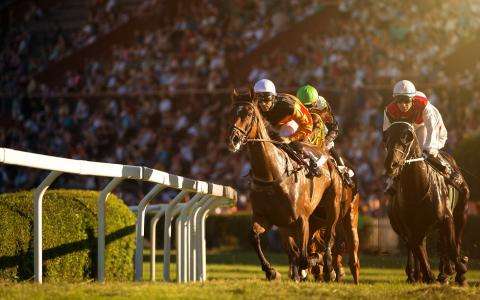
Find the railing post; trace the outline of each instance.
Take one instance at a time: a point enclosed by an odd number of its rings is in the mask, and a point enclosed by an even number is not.
[[[167,209],[164,205],[154,216],[151,220],[150,227],[150,239],[151,247],[150,268],[150,279],[153,283],[156,279],[156,265],[155,267],[156,261],[156,227],[158,222]]]
[[[196,247],[198,249],[198,253],[196,255],[196,280],[203,281],[203,274],[202,269],[203,257],[206,255],[204,242],[205,234],[205,228],[204,223],[209,210],[210,205],[214,201],[214,197],[209,197],[205,204],[200,208],[195,219],[197,232],[195,239]]]
[[[172,221],[175,216],[180,212],[181,208],[178,203],[188,194],[186,191],[181,191],[169,204],[165,213],[164,228],[164,246],[163,269],[163,277],[166,282],[170,281],[170,267],[171,245],[171,231]]]
[[[138,208],[136,226],[136,241],[135,264],[135,281],[141,281],[143,276],[143,250],[144,234],[145,214],[146,208],[149,202],[161,191],[167,187],[161,184],[157,184],[139,203]]]
[[[181,211],[179,216],[176,221],[177,237],[177,282],[185,282],[188,280],[187,273],[187,266],[186,260],[188,255],[186,249],[188,241],[187,240],[187,233],[186,216],[188,215],[192,206],[204,196],[204,194],[197,193],[190,201],[185,204]]]
[[[123,179],[118,177],[112,179],[102,191],[100,192],[98,200],[98,231],[97,254],[97,278],[98,282],[103,283],[105,282],[105,206],[106,200],[109,195],[113,189],[121,183]]]
[[[33,195],[34,205],[34,279],[36,283],[42,283],[43,269],[42,270],[43,258],[43,251],[42,253],[43,240],[42,229],[43,225],[42,220],[42,203],[43,197],[46,191],[56,178],[57,178],[63,173],[59,171],[53,171],[49,173],[49,174],[35,190]]]
[[[187,276],[189,281],[196,282],[196,275],[197,271],[196,264],[196,257],[198,253],[197,243],[196,243],[198,232],[198,228],[196,225],[196,217],[199,211],[206,202],[210,199],[210,195],[205,195],[203,198],[192,206],[190,215],[188,216],[189,232],[188,231],[189,237],[189,242],[187,252],[188,250],[188,272]]]

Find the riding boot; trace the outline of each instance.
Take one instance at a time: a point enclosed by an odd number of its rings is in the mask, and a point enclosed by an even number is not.
[[[309,171],[307,175],[306,176],[310,178],[313,177],[317,177],[321,175],[321,171],[316,162],[317,158],[310,152],[306,151],[303,149],[303,145],[299,142],[298,141],[294,141],[289,144],[294,151],[298,152],[302,156],[309,159],[308,170]]]
[[[334,147],[333,146],[330,150],[330,153],[334,159],[340,171],[345,182],[349,187],[353,187],[354,185],[354,183],[350,176],[349,176],[347,168],[344,163],[342,158],[340,157],[338,153]]]
[[[460,173],[458,172],[450,166],[446,164],[441,160],[439,156],[427,155],[426,160],[436,169],[445,175],[447,181],[455,187],[455,188],[460,189],[463,183],[463,179]]]

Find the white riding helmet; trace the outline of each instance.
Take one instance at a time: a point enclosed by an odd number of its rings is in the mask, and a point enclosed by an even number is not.
[[[411,97],[415,96],[416,93],[416,89],[414,85],[411,81],[405,80],[401,80],[395,84],[393,91],[393,95],[394,97],[398,95],[403,95]]]
[[[257,81],[254,86],[254,92],[257,93],[270,93],[274,95],[276,95],[276,89],[274,83],[270,80],[266,79],[262,79],[258,81]]]
[[[417,90],[415,94],[415,96],[422,97],[423,98],[427,98],[427,96],[422,92]]]

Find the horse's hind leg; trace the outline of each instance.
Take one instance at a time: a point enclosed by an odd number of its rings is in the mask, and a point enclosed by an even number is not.
[[[265,273],[268,280],[272,280],[279,279],[280,275],[270,264],[264,255],[261,247],[260,236],[266,231],[270,229],[271,225],[262,220],[262,221],[258,218],[254,216],[253,221],[251,235],[251,242],[256,252],[261,264],[262,269]]]
[[[466,259],[460,256],[459,248],[457,245],[455,235],[455,230],[453,222],[451,215],[447,214],[443,220],[442,229],[442,234],[444,234],[447,240],[447,246],[445,250],[448,251],[449,258],[455,263],[455,267],[456,273],[455,281],[460,285],[465,285],[466,283],[465,273],[467,272],[467,263]]]
[[[344,278],[345,274],[345,272],[343,268],[342,259],[343,261],[342,253],[344,249],[343,248],[343,242],[339,241],[336,241],[333,250],[332,254],[333,256],[333,268],[335,272],[335,278],[336,282],[342,282]],[[333,274],[330,275],[333,277]]]
[[[455,227],[455,240],[458,253],[461,254],[461,247],[463,238],[464,230],[467,220],[468,201],[470,197],[470,191],[468,187],[464,181],[460,191],[459,200],[454,210],[453,215]],[[467,258],[462,258],[463,260],[467,260]]]
[[[341,193],[337,191],[342,185],[331,187],[330,193],[327,206],[327,215],[325,231],[325,235],[324,242],[325,240],[324,263],[323,273],[324,275],[324,280],[328,282],[333,279],[330,275],[333,269],[332,260],[333,262],[332,253],[332,249],[334,244],[335,238],[336,225],[338,220],[340,209],[340,195]]]
[[[355,284],[359,284],[360,267],[360,263],[358,253],[359,249],[358,224],[358,205],[359,199],[358,193],[354,199],[348,212],[343,223],[344,230],[345,234],[346,243],[349,255],[349,265],[352,276]]]
[[[405,272],[407,276],[407,283],[416,283],[415,272],[414,262],[415,263],[414,255],[411,249],[407,246],[408,253],[407,256],[407,264],[405,270]]]

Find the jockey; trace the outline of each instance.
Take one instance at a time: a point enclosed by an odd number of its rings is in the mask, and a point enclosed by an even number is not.
[[[309,110],[312,116],[314,126],[313,131],[308,140],[313,144],[319,146],[324,146],[330,153],[336,162],[339,169],[343,175],[345,181],[349,186],[353,186],[353,182],[348,173],[349,173],[342,159],[334,147],[334,141],[337,137],[339,133],[339,129],[338,122],[336,121],[331,108],[325,98],[319,95],[317,90],[312,85],[305,85],[297,90],[297,96],[301,101]]]
[[[440,112],[428,100],[424,93],[417,91],[413,83],[407,80],[403,80],[396,83],[393,90],[393,95],[394,101],[387,106],[384,112],[384,116],[383,131],[385,132],[393,122],[401,121],[410,123],[414,126],[418,140],[426,156],[427,161],[440,171],[444,173],[449,181],[455,186],[460,186],[463,182],[461,175],[454,169],[441,160],[439,156],[439,150],[443,148],[447,139],[447,132]],[[387,192],[395,192],[392,188],[393,179],[390,179],[387,188]]]
[[[295,96],[288,94],[277,94],[275,86],[273,82],[267,79],[261,79],[254,84],[254,96],[258,102],[262,114],[269,123],[277,129],[279,134],[283,141],[287,142],[292,148],[310,160],[309,167],[309,174],[315,176],[320,176],[321,172],[316,163],[316,159],[312,153],[303,150],[302,141],[306,140],[312,131],[313,125],[312,118],[309,112]]]

